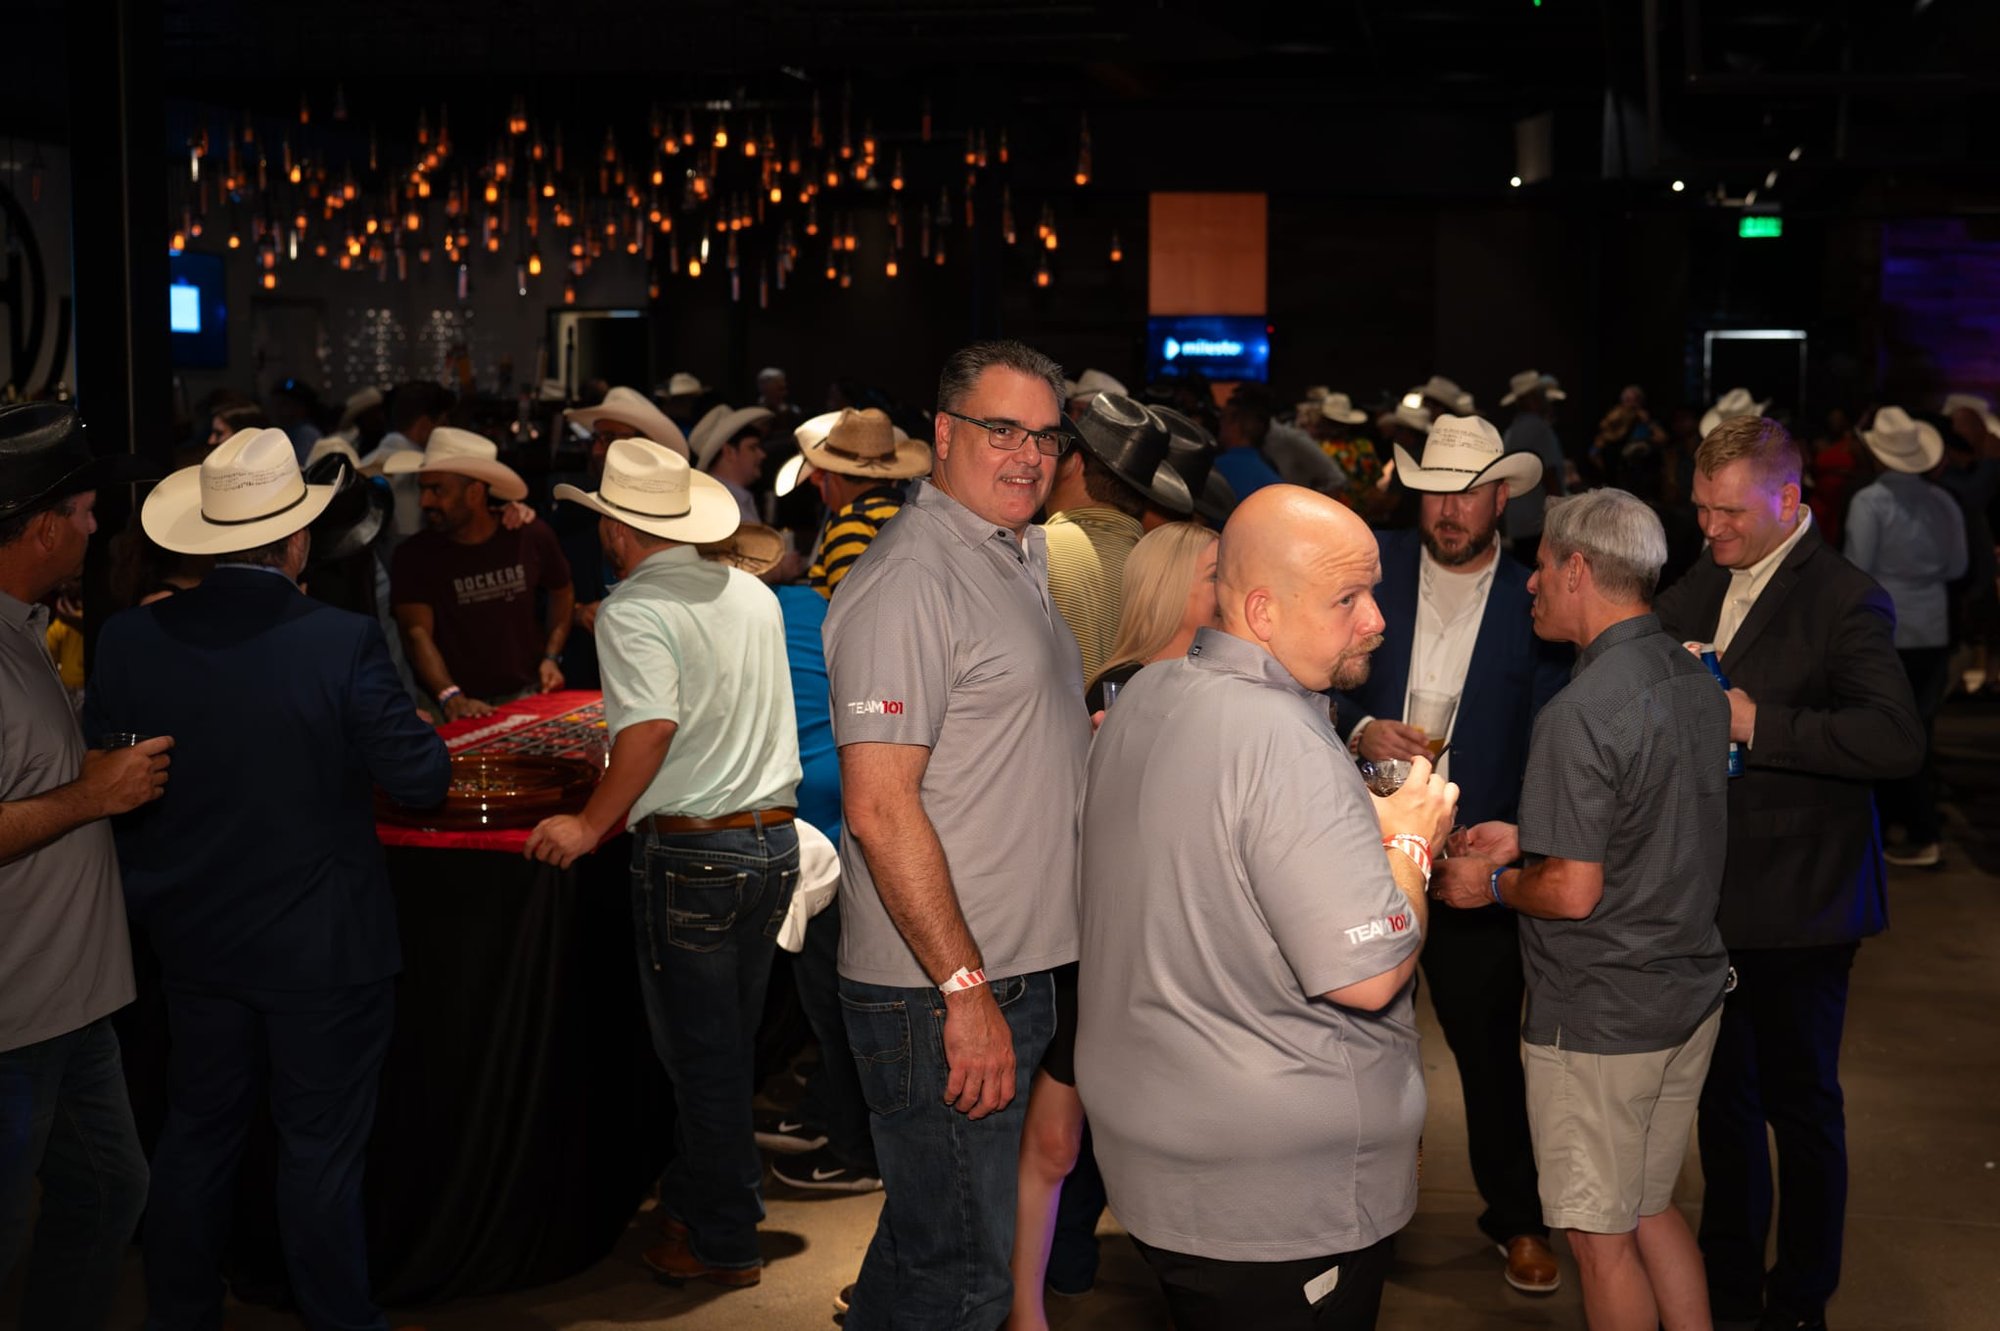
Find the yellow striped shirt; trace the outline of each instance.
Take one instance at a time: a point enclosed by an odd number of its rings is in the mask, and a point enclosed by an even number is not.
[[[1047,536],[1050,597],[1070,628],[1081,650],[1084,679],[1089,680],[1098,674],[1115,639],[1122,603],[1122,580],[1125,561],[1143,533],[1141,522],[1112,508],[1092,505],[1051,515],[1044,527]]]
[[[903,499],[900,487],[883,485],[871,488],[831,515],[822,531],[821,539],[808,575],[809,584],[829,601],[835,588],[885,524],[901,509]]]

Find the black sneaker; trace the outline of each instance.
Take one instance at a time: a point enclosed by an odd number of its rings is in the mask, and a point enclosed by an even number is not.
[[[760,1110],[754,1114],[755,1142],[761,1148],[783,1154],[797,1154],[816,1150],[826,1145],[828,1139],[825,1133],[810,1126],[792,1111]]]
[[[880,1176],[844,1166],[822,1147],[799,1155],[792,1155],[773,1162],[771,1171],[780,1181],[798,1189],[851,1193],[866,1193],[881,1190],[883,1186]]]

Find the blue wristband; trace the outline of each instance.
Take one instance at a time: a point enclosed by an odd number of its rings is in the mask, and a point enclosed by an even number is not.
[[[1489,890],[1495,905],[1505,906],[1500,889],[1500,877],[1506,870],[1505,865],[1495,869],[1489,878]]]

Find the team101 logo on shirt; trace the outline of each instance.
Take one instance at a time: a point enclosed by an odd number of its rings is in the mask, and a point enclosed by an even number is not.
[[[870,700],[846,703],[847,710],[856,715],[902,715],[904,711],[904,703],[900,700]]]
[[[1393,936],[1407,931],[1412,923],[1409,913],[1405,911],[1380,918],[1344,931],[1350,944],[1358,944],[1375,939]]]

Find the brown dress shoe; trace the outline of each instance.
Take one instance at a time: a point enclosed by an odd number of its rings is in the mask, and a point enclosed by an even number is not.
[[[1547,1240],[1535,1235],[1520,1235],[1510,1240],[1501,1250],[1506,1259],[1505,1279],[1514,1289],[1531,1294],[1547,1294],[1555,1292],[1561,1285],[1561,1277],[1557,1259]]]
[[[718,1268],[707,1265],[692,1252],[684,1225],[679,1233],[642,1253],[643,1262],[655,1272],[676,1280],[702,1279],[725,1288],[745,1288],[757,1285],[761,1280],[761,1267],[740,1268]]]

